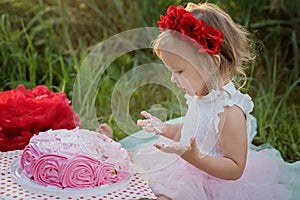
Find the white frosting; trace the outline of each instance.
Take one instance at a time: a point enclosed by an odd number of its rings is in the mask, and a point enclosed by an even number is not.
[[[122,148],[121,144],[116,142],[104,135],[97,132],[91,131],[84,129],[74,128],[76,129],[70,130],[63,129],[59,130],[49,130],[45,132],[41,132],[40,134],[35,136],[31,138],[30,143],[33,144],[37,144],[41,152],[48,153],[58,154],[64,156],[71,156],[79,154],[87,154],[91,157],[97,160],[101,161],[105,161],[114,164],[122,164],[119,162],[128,159],[128,154],[126,150]]]

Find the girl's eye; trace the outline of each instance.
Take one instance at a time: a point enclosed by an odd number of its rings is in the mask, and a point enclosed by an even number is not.
[[[184,71],[182,70],[178,71],[175,72],[178,74],[180,74]]]

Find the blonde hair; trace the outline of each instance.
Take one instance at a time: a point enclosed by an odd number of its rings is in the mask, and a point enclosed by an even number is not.
[[[219,30],[224,34],[223,41],[221,45],[221,51],[219,54],[220,58],[220,62],[219,71],[221,75],[226,74],[232,81],[238,75],[242,75],[244,78],[244,82],[241,87],[246,83],[246,77],[245,70],[251,62],[255,57],[251,49],[251,45],[250,34],[241,26],[235,23],[230,16],[214,4],[206,3],[195,4],[193,3],[188,3],[185,9],[191,12],[198,19],[202,20],[208,25],[213,27]],[[158,57],[160,57],[159,51],[164,41],[170,34],[162,32],[153,43],[153,48]]]

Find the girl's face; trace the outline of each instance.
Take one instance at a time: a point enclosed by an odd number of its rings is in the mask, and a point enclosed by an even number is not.
[[[172,74],[171,79],[171,81],[177,85],[177,87],[184,89],[187,94],[201,96],[207,93],[208,91],[207,87],[199,69],[195,67],[190,63],[182,57],[173,53],[167,51],[161,50],[160,53],[160,57],[164,64],[167,68]]]

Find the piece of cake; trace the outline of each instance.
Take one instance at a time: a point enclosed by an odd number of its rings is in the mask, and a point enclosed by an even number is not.
[[[122,148],[121,144],[114,141],[110,138],[97,132],[77,128],[72,130],[67,130],[63,129],[57,130],[50,130],[46,132],[41,132],[37,135],[33,136],[21,155],[21,167],[26,177],[33,180],[37,183],[47,186],[55,186],[61,188],[79,188],[98,187],[104,185],[116,183],[128,177],[129,173],[129,169],[130,159],[126,149]]]

